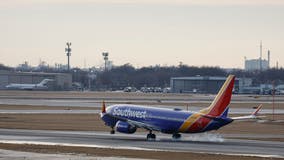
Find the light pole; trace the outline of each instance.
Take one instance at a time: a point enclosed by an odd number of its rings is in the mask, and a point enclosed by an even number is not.
[[[71,42],[67,42],[67,44],[66,42],[67,48],[65,48],[65,51],[67,55],[68,59],[68,73],[70,70],[70,63],[71,49]]]
[[[275,118],[274,120],[275,116],[274,118],[275,110],[275,81],[272,81],[273,88],[272,92],[272,96],[273,100],[272,98],[273,103],[272,101],[273,106],[271,107],[273,107],[272,110],[272,119],[274,122]]]

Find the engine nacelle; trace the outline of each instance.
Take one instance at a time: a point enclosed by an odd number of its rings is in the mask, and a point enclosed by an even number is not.
[[[133,126],[126,122],[120,121],[118,121],[115,126],[116,130],[117,131],[123,133],[131,134],[136,132],[137,128],[134,126]]]

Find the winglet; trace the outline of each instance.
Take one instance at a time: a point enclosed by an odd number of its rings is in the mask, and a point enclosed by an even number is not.
[[[253,114],[250,114],[256,116],[259,111],[262,107],[262,105],[261,103],[254,112],[251,113]]]
[[[104,113],[106,113],[106,110],[105,101],[103,101],[102,104],[101,112]]]

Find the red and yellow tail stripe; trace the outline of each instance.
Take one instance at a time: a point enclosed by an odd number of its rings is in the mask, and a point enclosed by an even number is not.
[[[214,100],[208,108],[204,109],[197,113],[195,113],[189,116],[184,122],[179,129],[180,132],[196,132],[203,129],[208,125],[211,120],[207,118],[202,117],[201,114],[209,115],[214,116],[220,116],[225,110],[229,104],[230,102],[233,88],[235,76],[233,75],[229,75],[227,79],[218,93]]]

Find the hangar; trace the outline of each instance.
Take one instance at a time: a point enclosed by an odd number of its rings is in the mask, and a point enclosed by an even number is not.
[[[216,94],[222,86],[225,81],[227,77],[222,77],[202,76],[195,76],[191,77],[172,77],[170,82],[171,90],[172,93],[207,93]],[[250,86],[252,83],[252,79],[248,78],[235,78],[234,92],[237,93],[242,91],[244,87]]]
[[[40,82],[44,79],[52,79],[55,81],[47,83],[48,87],[48,90],[55,91],[66,90],[70,90],[72,86],[72,75],[67,73],[53,73],[33,72],[20,72],[4,71],[0,71],[0,89],[3,90],[7,88],[5,87],[9,84],[14,83],[31,84],[35,84]]]

